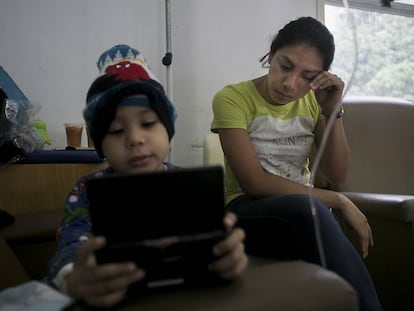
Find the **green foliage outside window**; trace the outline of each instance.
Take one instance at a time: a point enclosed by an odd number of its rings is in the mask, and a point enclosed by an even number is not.
[[[325,24],[334,34],[336,45],[336,55],[331,70],[342,77],[347,84],[347,95],[357,95],[397,97],[414,100],[414,18],[354,9],[349,9],[349,16],[346,8],[326,5],[325,10]],[[355,67],[354,63],[357,55],[357,62]],[[353,76],[352,69],[356,69]],[[356,35],[356,46],[354,39]]]

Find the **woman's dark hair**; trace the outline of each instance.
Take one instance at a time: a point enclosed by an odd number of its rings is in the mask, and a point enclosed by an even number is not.
[[[316,19],[312,17],[301,17],[288,23],[280,30],[274,38],[271,44],[270,51],[266,56],[262,58],[262,62],[267,55],[273,55],[278,50],[284,47],[299,44],[304,44],[317,49],[321,57],[322,57],[324,70],[328,70],[330,67],[334,57],[335,49],[334,37],[333,36],[326,26]]]

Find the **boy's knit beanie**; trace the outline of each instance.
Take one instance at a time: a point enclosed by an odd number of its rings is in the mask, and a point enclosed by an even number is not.
[[[116,45],[102,54],[99,58],[97,64],[100,74],[98,78],[93,81],[87,93],[86,106],[83,111],[83,115],[89,135],[93,141],[96,151],[100,157],[105,158],[102,149],[102,141],[115,115],[118,105],[139,105],[147,106],[154,110],[165,127],[167,131],[170,141],[174,134],[174,125],[177,115],[175,108],[165,93],[164,89],[154,75],[142,54],[137,50],[132,48],[127,45]]]

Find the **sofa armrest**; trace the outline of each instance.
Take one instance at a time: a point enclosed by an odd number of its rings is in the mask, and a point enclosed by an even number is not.
[[[221,146],[219,138],[219,135],[214,133],[209,133],[205,135],[203,142],[203,165],[220,165],[224,166],[224,155]]]
[[[55,239],[55,234],[58,227],[63,218],[64,209],[58,209],[52,211],[29,213],[17,215],[16,214],[14,223],[0,230],[0,238],[3,238],[10,243],[16,243],[20,244]]]
[[[407,222],[414,222],[414,196],[408,195],[386,194],[369,193],[347,192],[342,192],[365,213],[383,217],[407,223]]]
[[[56,231],[63,217],[63,210],[54,210],[54,211],[30,213],[18,215],[15,216],[15,222],[7,227],[0,230],[0,240],[4,241],[8,250],[8,262],[14,265],[21,265],[30,279],[39,279],[43,278],[47,270],[47,263],[55,251],[56,247]],[[9,281],[20,283],[23,278],[16,274],[16,278],[12,277]]]
[[[414,301],[412,280],[414,279],[414,270],[412,267],[414,260],[414,196],[403,195],[348,192],[342,192],[354,202],[367,218],[372,230],[374,242],[374,246],[370,248],[369,255],[364,260],[374,283],[382,304],[384,310],[407,310],[407,306],[414,306]],[[358,234],[350,227],[342,221],[342,217],[337,217],[344,231],[354,245],[356,249],[360,249],[360,242]]]
[[[1,268],[0,276],[0,290],[9,287],[18,285],[28,281],[31,279],[28,273],[6,241],[2,238],[0,238],[0,270]]]

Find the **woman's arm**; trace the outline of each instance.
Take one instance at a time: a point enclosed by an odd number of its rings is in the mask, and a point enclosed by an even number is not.
[[[254,147],[250,141],[247,131],[243,129],[218,129],[221,144],[224,154],[231,169],[240,186],[247,195],[253,197],[262,197],[270,195],[303,194],[307,194],[309,188],[306,186],[288,179],[268,173],[264,171],[256,154]]]
[[[341,184],[345,179],[347,174],[349,163],[350,151],[342,121],[342,117],[337,118],[336,116],[339,111],[339,105],[341,101],[344,87],[344,82],[336,75],[326,71],[317,75],[309,86],[314,90],[318,102],[322,109],[322,112],[325,118],[319,121],[315,129],[315,141],[316,149],[320,151],[323,136],[325,132],[328,123],[331,116],[335,118],[326,141],[320,163],[321,168],[332,184]]]
[[[274,195],[305,194],[309,194],[310,187],[276,175],[265,172],[262,168],[253,146],[250,141],[247,131],[243,129],[219,129],[218,131],[223,151],[231,170],[245,194],[252,197],[262,197]],[[373,240],[371,230],[366,218],[352,202],[347,197],[340,193],[328,190],[316,188],[312,188],[312,195],[324,203],[327,207],[332,208],[340,212],[359,235],[363,257],[367,255],[369,246],[373,244]]]
[[[346,178],[349,166],[350,150],[343,125],[342,118],[336,118],[333,123],[323,148],[323,152],[319,164],[319,168],[323,171],[325,175],[332,184],[337,185],[343,182]],[[320,120],[315,129],[315,145],[317,151],[321,150],[322,139],[326,129],[328,120]]]
[[[309,187],[305,185],[292,181],[286,178],[268,173],[263,169],[257,156],[253,146],[250,141],[247,131],[243,129],[219,129],[218,131],[223,152],[232,171],[240,186],[246,195],[253,197],[261,197],[273,195],[309,194]],[[336,208],[340,208],[343,204],[343,200],[338,193],[328,190],[315,188],[313,194],[329,207]]]

